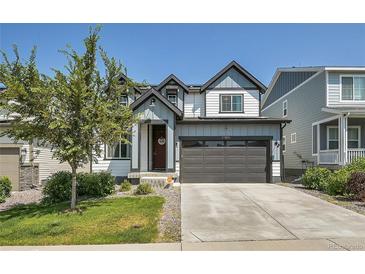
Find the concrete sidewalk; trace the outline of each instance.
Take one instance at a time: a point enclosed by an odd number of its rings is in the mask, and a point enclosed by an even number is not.
[[[365,251],[365,238],[340,238],[336,239],[324,239],[302,240],[275,240],[253,241],[219,242],[207,242],[185,243],[164,243],[142,244],[126,244],[104,245],[84,245],[62,246],[6,246],[0,247],[0,251],[348,251]]]

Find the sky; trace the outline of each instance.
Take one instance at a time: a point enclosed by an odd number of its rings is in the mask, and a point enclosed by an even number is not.
[[[129,77],[137,81],[146,81],[150,84],[157,84],[170,74],[174,74],[186,84],[203,84],[222,68],[232,60],[236,61],[266,85],[268,85],[275,71],[279,67],[331,65],[344,66],[365,66],[365,24],[104,24],[101,33],[100,45],[106,50],[109,55],[118,59],[127,67]],[[13,43],[17,45],[23,58],[27,57],[32,47],[36,44],[38,55],[38,66],[41,72],[47,74],[52,74],[51,68],[62,69],[66,62],[65,56],[58,52],[69,44],[80,53],[83,49],[83,39],[87,36],[90,24],[0,24],[0,48],[10,55]]]

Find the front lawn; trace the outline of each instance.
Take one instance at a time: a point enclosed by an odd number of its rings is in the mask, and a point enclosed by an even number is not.
[[[0,212],[0,245],[61,245],[84,244],[106,244],[129,243],[146,243],[158,240],[158,225],[162,212],[162,207],[164,203],[164,198],[156,196],[150,196],[146,197],[130,197],[92,200],[83,201],[79,203],[80,212],[68,212],[69,203],[60,203],[55,205],[49,206],[37,204],[18,206],[12,209],[6,211]]]

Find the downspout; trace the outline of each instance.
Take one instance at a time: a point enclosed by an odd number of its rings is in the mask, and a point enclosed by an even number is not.
[[[283,130],[286,126],[287,124],[285,121],[283,125],[281,123],[280,128],[280,154],[281,170],[281,181],[285,181],[285,167],[283,154],[282,145]]]

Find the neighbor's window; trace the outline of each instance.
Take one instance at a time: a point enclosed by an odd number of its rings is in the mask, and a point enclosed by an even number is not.
[[[291,136],[291,143],[296,143],[296,133],[292,133]]]
[[[283,136],[282,139],[282,152],[285,152],[286,150],[286,136]]]
[[[288,103],[286,99],[284,102],[283,100],[283,117],[286,117],[287,115],[288,107]]]
[[[110,159],[121,159],[130,158],[130,153],[131,149],[130,144],[126,144],[119,142],[118,142],[111,145],[106,145],[106,147],[105,158]]]
[[[220,108],[221,112],[242,112],[242,95],[221,95],[221,106]]]
[[[349,126],[348,129],[348,148],[360,148],[360,127],[356,126]]]
[[[318,147],[316,146],[318,145],[317,141],[318,135],[317,131],[318,125],[314,125],[313,127],[312,125],[312,153],[313,155],[317,154]]]
[[[175,95],[168,95],[168,97],[167,95],[168,99],[171,103],[176,105],[177,103],[177,96]]]
[[[120,98],[120,104],[126,106],[128,105],[128,96],[126,95],[122,95]]]
[[[331,150],[332,149],[338,149],[338,143],[339,145],[338,136],[338,127],[330,126],[328,127],[327,128],[327,136],[328,140],[327,145],[327,149]]]
[[[341,94],[342,100],[349,101],[361,101],[365,100],[365,76],[345,76],[341,77],[341,88],[342,86]]]

